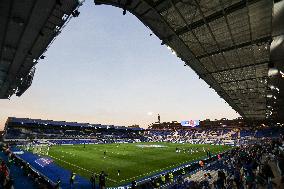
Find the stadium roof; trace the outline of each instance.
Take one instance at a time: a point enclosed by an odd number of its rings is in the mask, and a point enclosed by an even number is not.
[[[269,68],[274,66],[270,56],[270,45],[274,38],[272,34],[273,30],[272,21],[274,2],[270,0],[95,0],[95,4],[105,4],[123,8],[125,14],[127,10],[134,14],[162,40],[161,44],[167,45],[170,50],[184,61],[189,66],[204,80],[235,110],[246,119],[251,120],[263,120],[274,115],[276,109],[275,104],[280,107],[283,103],[282,99],[277,99],[280,95],[271,94],[270,85],[271,80],[268,76]],[[274,117],[284,119],[284,116]],[[278,80],[281,84],[283,87],[283,81]],[[280,21],[278,24],[283,25]]]
[[[42,55],[48,47],[48,46],[52,41],[60,32],[65,22],[68,22],[73,12],[79,5],[78,0],[64,0],[64,4],[59,1],[61,0],[30,0],[26,1],[18,0],[4,0],[0,2],[0,74],[0,98],[8,98],[15,93],[19,97],[31,84],[35,70],[35,65],[40,58],[45,58]]]
[[[267,118],[272,118],[277,120],[284,119],[284,103],[283,98],[284,82],[279,70],[284,72],[283,58],[284,54],[283,43],[283,18],[283,1],[261,0],[95,0],[95,4],[106,4],[122,8],[125,15],[127,9],[155,33],[162,40],[161,45],[167,45],[170,50],[179,57],[205,81],[235,110],[247,120],[263,120]],[[20,95],[30,86],[34,70],[34,66],[39,58],[70,16],[80,4],[75,0],[53,0],[23,1],[3,0],[0,5],[0,11],[2,15],[0,19],[1,24],[0,33],[1,44],[0,85],[0,98],[8,98],[15,93]],[[270,73],[274,77],[269,77]]]
[[[133,128],[122,126],[109,125],[95,124],[86,123],[68,122],[62,121],[44,120],[38,119],[22,118],[10,117],[7,119],[7,123],[15,123],[21,125],[35,125],[50,126],[75,127],[93,128],[104,129],[109,129],[128,130],[134,130],[138,131],[141,130],[145,130],[142,128]]]

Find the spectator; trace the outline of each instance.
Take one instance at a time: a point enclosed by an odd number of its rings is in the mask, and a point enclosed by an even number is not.
[[[136,189],[137,184],[135,180],[134,179],[131,183],[131,189]]]
[[[61,185],[60,187],[61,181],[59,177],[56,182],[55,189],[61,189]]]
[[[274,177],[274,175],[270,166],[268,163],[268,161],[265,161],[263,166],[262,171],[264,178],[266,181],[268,188],[272,188],[272,180]]]
[[[283,153],[279,152],[279,154],[277,158],[278,162],[277,160],[277,167],[280,173],[281,177],[281,183],[284,183],[284,157]]]
[[[161,183],[163,186],[166,182],[166,178],[164,174],[163,173],[160,177],[161,181]]]
[[[76,173],[72,172],[71,171],[70,180],[70,188],[73,188],[76,175]]]
[[[95,173],[94,172],[91,176],[90,180],[92,189],[95,189],[96,187],[96,179],[97,177]]]
[[[174,177],[172,172],[170,172],[169,175],[169,181],[172,183],[174,181]]]
[[[99,189],[105,189],[106,185],[106,176],[107,176],[104,172],[103,170],[99,176]]]
[[[223,175],[220,170],[219,172],[218,170],[218,177],[216,181],[216,189],[225,189],[225,185],[224,187],[225,181],[223,177]]]

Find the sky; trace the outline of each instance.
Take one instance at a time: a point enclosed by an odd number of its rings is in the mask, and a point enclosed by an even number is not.
[[[161,114],[161,121],[178,121],[196,119],[235,118],[239,116],[222,98],[192,71],[189,67],[185,67],[183,62],[168,50],[155,35],[150,35],[151,31],[146,27],[134,16],[130,12],[123,16],[121,9],[105,5],[95,6],[93,1],[86,1],[79,11],[82,13],[78,17],[71,20],[45,54],[45,59],[39,61],[36,67],[36,73],[31,87],[19,98],[14,95],[10,100],[0,100],[0,129],[4,127],[5,122],[8,117],[19,117],[54,120],[123,125],[127,126],[137,124],[145,128],[150,124],[157,121],[157,114]]]

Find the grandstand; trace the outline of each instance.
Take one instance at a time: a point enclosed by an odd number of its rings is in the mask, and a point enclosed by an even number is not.
[[[8,117],[5,127],[4,140],[6,142],[15,140],[19,141],[28,142],[32,140],[38,140],[47,139],[54,143],[70,144],[75,143],[104,143],[111,142],[115,139],[122,142],[126,139],[132,138],[134,140],[139,140],[138,133],[144,129],[140,128],[130,128],[123,126],[106,125],[98,124],[81,123],[60,121],[46,120],[23,118]]]

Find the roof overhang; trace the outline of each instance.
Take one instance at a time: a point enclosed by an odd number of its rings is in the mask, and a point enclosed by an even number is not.
[[[155,35],[161,39],[161,44],[166,46],[189,66],[235,110],[248,121],[263,120],[268,118],[283,119],[277,111],[273,117],[270,113],[268,108],[271,100],[269,95],[270,91],[269,87],[272,80],[268,74],[269,70],[269,66],[273,65],[270,50],[270,45],[274,39],[272,22],[275,16],[275,5],[282,2],[275,3],[270,0],[221,0],[217,1],[193,0],[94,0],[97,5],[103,4],[115,6],[124,9],[124,15],[128,11],[133,14],[155,33]],[[277,98],[278,102],[271,102],[279,104],[281,91]],[[277,25],[283,25],[279,18]],[[283,33],[284,29],[278,29]],[[283,48],[279,52],[283,54]],[[283,80],[277,81],[283,84]]]
[[[26,89],[30,86],[35,72],[35,67],[34,67],[40,58],[45,58],[41,55],[45,52],[49,45],[60,32],[65,23],[68,22],[71,17],[73,12],[79,5],[78,0],[34,0],[26,1],[4,0],[0,2],[0,13],[1,11],[0,23],[0,98],[5,99],[10,97],[11,95],[16,94],[19,96],[24,93]]]

